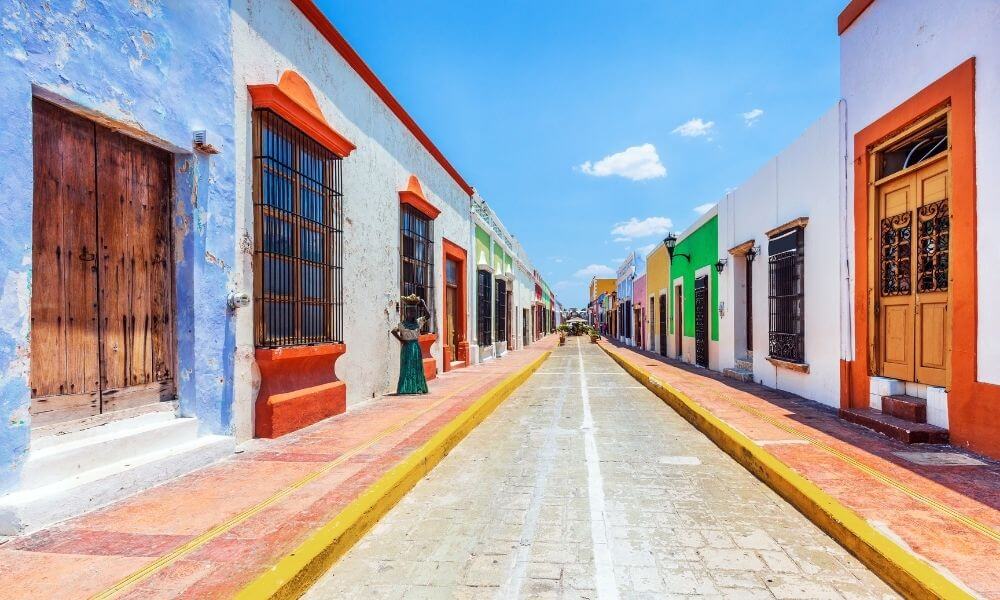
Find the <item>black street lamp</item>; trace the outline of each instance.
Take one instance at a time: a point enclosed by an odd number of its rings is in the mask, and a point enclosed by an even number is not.
[[[721,274],[728,262],[728,259],[724,258],[718,261],[715,265],[715,268],[718,274]]]
[[[677,236],[671,231],[664,240],[664,244],[666,247],[670,258],[671,264],[675,256],[675,248],[677,243]],[[689,254],[681,253],[676,255],[677,256],[686,258],[690,264],[691,259]]]

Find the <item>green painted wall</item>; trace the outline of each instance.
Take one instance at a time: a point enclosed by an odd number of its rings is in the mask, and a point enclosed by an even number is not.
[[[675,294],[673,290],[673,281],[683,276],[683,296],[684,316],[683,332],[686,337],[693,337],[695,324],[694,307],[694,273],[702,267],[709,266],[710,308],[710,340],[718,341],[719,320],[718,309],[718,275],[713,265],[718,261],[718,217],[714,216],[677,244],[671,266],[670,321],[670,330],[672,334],[675,330]],[[681,254],[690,254],[690,260],[685,259]]]
[[[475,257],[477,266],[483,264],[492,266],[491,253],[490,247],[491,241],[489,234],[484,230],[477,226],[475,227]]]
[[[505,254],[505,258],[504,273],[507,274],[513,274],[513,263],[512,256]]]
[[[493,249],[493,258],[492,265],[494,269],[494,273],[498,276],[503,274],[504,253],[499,244],[494,244]]]

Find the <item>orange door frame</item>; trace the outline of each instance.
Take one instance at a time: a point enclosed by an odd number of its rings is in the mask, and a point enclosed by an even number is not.
[[[995,458],[1000,457],[1000,431],[993,425],[995,412],[1000,403],[1000,386],[977,381],[977,253],[975,134],[975,58],[970,58],[856,134],[854,138],[854,264],[859,266],[855,275],[855,356],[853,361],[844,361],[841,370],[841,409],[868,406],[870,366],[869,324],[869,288],[874,274],[868,272],[869,202],[868,187],[871,149],[881,141],[899,132],[920,119],[946,106],[950,107],[951,174],[952,178],[950,268],[949,278],[952,318],[951,386],[948,395],[950,436],[953,444],[967,447]]]
[[[443,260],[442,258],[443,280],[447,286],[447,263],[449,259],[457,263],[458,271],[458,277],[456,298],[458,306],[456,311],[457,321],[454,326],[458,334],[459,341],[456,350],[457,356],[451,357],[448,345],[444,344],[444,356],[443,367],[446,372],[453,368],[452,363],[456,361],[461,362],[457,367],[463,367],[468,366],[467,316],[465,308],[467,304],[466,296],[467,292],[466,272],[467,268],[467,252],[464,248],[445,238],[442,238]],[[444,293],[444,314],[447,319],[451,308],[448,304],[447,294]]]

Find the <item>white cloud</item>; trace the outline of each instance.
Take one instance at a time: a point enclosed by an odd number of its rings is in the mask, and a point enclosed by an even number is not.
[[[650,253],[660,242],[655,242],[657,243],[652,243],[642,246],[637,249],[637,251],[642,257]]]
[[[672,132],[685,137],[698,137],[709,136],[715,125],[713,121],[705,121],[700,118],[693,118],[675,128]]]
[[[640,221],[634,217],[627,221],[616,223],[611,231],[611,234],[617,236],[616,241],[628,241],[632,239],[666,234],[673,225],[672,221],[668,218],[662,217],[649,217]]]
[[[751,127],[764,115],[764,111],[759,108],[755,108],[747,112],[741,113],[747,127]]]
[[[616,271],[607,265],[599,264],[591,264],[575,272],[574,276],[580,279],[586,279],[588,280],[594,277],[604,278],[616,275]]]
[[[662,177],[666,175],[666,169],[661,163],[656,149],[653,144],[647,143],[639,146],[632,146],[623,151],[605,157],[594,163],[587,161],[580,165],[579,169],[586,174],[599,177],[603,177],[615,175],[635,181]]]
[[[706,213],[715,206],[715,203],[708,203],[702,204],[693,208],[693,211],[700,215],[704,215]]]

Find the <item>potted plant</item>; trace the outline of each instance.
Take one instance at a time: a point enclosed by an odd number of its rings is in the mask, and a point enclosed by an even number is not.
[[[557,328],[559,335],[559,345],[561,346],[565,345],[566,337],[567,333],[569,330],[569,326],[565,324],[560,324]]]
[[[596,328],[592,327],[588,327],[588,331],[590,338],[591,343],[596,343],[600,340],[600,336]]]

